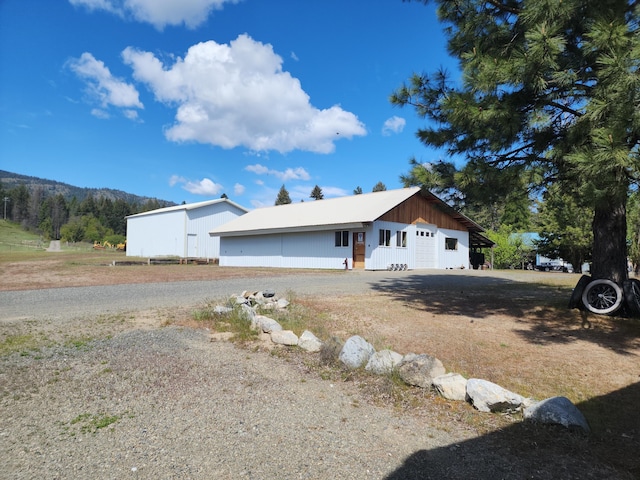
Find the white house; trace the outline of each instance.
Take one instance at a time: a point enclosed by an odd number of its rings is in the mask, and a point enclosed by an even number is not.
[[[220,238],[220,266],[227,266],[309,268],[338,269],[345,267],[370,270],[381,270],[400,265],[409,269],[446,268],[470,268],[470,252],[478,248],[493,246],[492,242],[481,235],[483,228],[455,210],[429,192],[415,187],[256,209],[210,231],[211,235]]]
[[[158,209],[133,215],[126,217],[127,225],[127,256],[197,258],[215,259],[219,257],[219,238],[209,236],[209,231],[234,219],[246,213],[247,209],[227,199],[224,198],[213,200]]]

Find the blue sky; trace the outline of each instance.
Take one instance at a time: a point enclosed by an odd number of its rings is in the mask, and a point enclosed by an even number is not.
[[[326,198],[351,194],[358,185],[367,193],[380,180],[390,189],[400,188],[399,175],[407,172],[411,156],[425,162],[438,161],[445,153],[428,149],[417,140],[414,132],[425,123],[412,109],[392,107],[387,97],[415,72],[431,72],[443,66],[452,72],[457,67],[446,53],[444,38],[433,5],[397,0],[348,1],[344,0],[0,0],[0,169],[59,181],[82,187],[107,187],[182,204],[218,198],[222,193],[247,208],[273,205],[280,186],[285,185],[293,201],[307,200],[314,185],[320,185]]]

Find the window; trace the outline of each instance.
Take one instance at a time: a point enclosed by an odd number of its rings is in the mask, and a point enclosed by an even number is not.
[[[406,247],[407,245],[407,232],[403,231],[397,231],[396,234],[396,246],[399,247]]]
[[[445,238],[445,250],[457,250],[458,244],[458,239],[454,238]]]
[[[390,230],[380,229],[379,232],[379,245],[382,246],[390,246],[391,236],[391,232]]]
[[[348,247],[349,245],[349,231],[336,231],[335,234],[335,246],[338,247]]]

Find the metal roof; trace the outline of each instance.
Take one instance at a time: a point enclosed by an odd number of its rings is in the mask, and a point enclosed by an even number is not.
[[[192,210],[219,203],[225,202],[247,213],[249,210],[230,200],[225,198],[217,199],[199,202],[179,205],[157,209],[127,216],[124,218],[131,218],[176,211],[185,210]]]
[[[321,230],[327,227],[360,228],[363,223],[372,222],[419,191],[419,187],[408,188],[326,199],[303,202],[255,209],[239,217],[216,228],[209,233],[213,235],[226,236],[239,236],[247,233],[264,234],[285,231],[295,232]]]
[[[357,195],[260,208],[251,211],[210,231],[210,234],[218,236],[241,236],[249,233],[256,235],[283,232],[298,232],[323,230],[329,227],[336,228],[362,228],[364,224],[373,222],[398,205],[421,191],[420,187],[407,188],[362,194]],[[484,231],[480,226],[424,188],[421,195],[436,208],[440,209],[466,227],[469,231],[471,247],[490,247],[495,244],[479,233]]]

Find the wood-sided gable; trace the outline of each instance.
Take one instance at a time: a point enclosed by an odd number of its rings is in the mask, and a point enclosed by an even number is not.
[[[428,196],[424,196],[421,192],[417,193],[393,208],[380,217],[378,220],[409,224],[424,223],[429,224],[433,224],[440,228],[463,231],[470,231],[469,225],[462,222],[451,214],[453,210],[436,197],[432,195]]]

